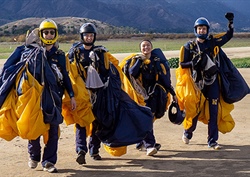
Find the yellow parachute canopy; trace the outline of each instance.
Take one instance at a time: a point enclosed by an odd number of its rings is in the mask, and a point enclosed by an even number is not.
[[[18,97],[16,105],[16,113],[18,117],[18,121],[16,122],[19,136],[24,139],[33,140],[37,139],[38,137],[44,133],[49,130],[49,124],[45,124],[43,119],[43,115],[41,107],[41,96],[43,88],[43,86],[39,84],[39,83],[26,68],[25,71],[26,77],[24,77],[28,79],[21,78],[16,80],[20,80],[20,81],[16,86],[22,94]]]
[[[90,95],[87,89],[86,89],[84,81],[78,73],[77,70],[76,62],[69,63],[68,54],[66,54],[66,61],[67,67],[69,71],[69,75],[72,85],[75,97],[76,103],[77,105],[76,110],[72,111],[71,109],[71,105],[70,98],[67,92],[66,91],[63,98],[62,113],[66,125],[68,125],[76,123],[83,127],[89,126],[94,120],[94,116],[92,112],[92,106],[90,100]]]
[[[18,119],[14,109],[12,109],[16,107],[15,106],[16,94],[14,89],[12,89],[6,98],[0,110],[0,137],[8,141],[10,141],[17,136],[18,136],[18,131],[17,129],[16,122]]]
[[[18,96],[14,87],[10,92],[4,102],[0,110],[0,137],[8,141],[9,141],[18,136],[24,139],[32,140],[36,139],[41,135],[47,132],[49,128],[49,124],[45,124],[43,120],[43,116],[40,101],[41,96],[43,87],[39,84],[35,78],[30,74],[27,68],[25,68],[19,72],[16,81],[16,86],[19,90],[21,95]],[[25,72],[26,76],[22,78],[22,74]]]

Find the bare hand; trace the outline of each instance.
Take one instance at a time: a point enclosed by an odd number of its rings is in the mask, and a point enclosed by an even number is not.
[[[71,97],[71,110],[74,111],[75,110],[77,105],[76,106],[76,101],[74,97]]]

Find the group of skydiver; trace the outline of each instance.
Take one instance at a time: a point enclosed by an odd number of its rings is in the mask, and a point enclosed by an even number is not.
[[[208,20],[203,17],[197,19],[194,24],[194,33],[197,38],[181,47],[180,54],[179,66],[176,70],[176,86],[175,90],[171,83],[170,68],[167,60],[160,48],[153,49],[152,41],[145,39],[139,44],[140,53],[129,55],[120,62],[103,46],[95,45],[97,30],[93,23],[84,23],[80,28],[80,41],[73,44],[66,54],[59,49],[57,24],[52,19],[46,19],[41,22],[40,26],[27,35],[25,44],[17,48],[8,59],[1,70],[0,77],[1,86],[0,91],[1,102],[0,117],[0,137],[8,141],[18,136],[28,140],[29,167],[35,169],[40,161],[44,170],[53,173],[57,172],[55,165],[57,161],[58,140],[60,135],[60,124],[64,121],[67,125],[74,124],[75,140],[76,162],[81,165],[86,163],[85,157],[88,151],[93,160],[102,160],[99,151],[102,142],[107,152],[115,156],[120,156],[126,153],[127,146],[135,144],[137,150],[146,150],[146,155],[153,156],[160,150],[162,144],[156,143],[153,128],[153,121],[162,118],[168,109],[170,121],[176,124],[183,124],[184,128],[182,139],[185,144],[189,144],[198,120],[208,124],[208,147],[219,150],[221,146],[217,143],[218,137],[218,132],[226,133],[231,131],[235,124],[230,113],[233,109],[233,102],[226,101],[221,92],[221,60],[226,57],[220,48],[233,37],[233,13],[228,13],[224,16],[228,19],[228,29],[226,33],[216,36],[209,35],[210,25]],[[44,150],[41,156],[40,136],[43,136]],[[244,83],[245,93],[238,101],[250,92],[248,86]],[[173,113],[171,105],[175,105],[177,112]]]

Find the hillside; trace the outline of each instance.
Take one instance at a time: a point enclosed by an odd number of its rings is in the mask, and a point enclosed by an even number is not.
[[[142,32],[168,32],[175,33],[192,32],[193,24],[198,17],[203,16],[209,19],[213,31],[222,31],[226,29],[227,21],[224,17],[224,14],[228,11],[235,12],[235,27],[236,31],[250,31],[250,12],[248,8],[250,5],[250,0],[186,0],[188,1],[180,0],[125,0],[61,0],[17,0],[1,0],[0,15],[0,25],[2,25],[18,20],[29,18],[45,18],[66,17],[87,18],[103,22],[113,26],[122,27],[128,27],[135,28]]]
[[[135,32],[135,29],[131,28],[120,27],[116,27],[103,22],[91,19],[86,18],[72,17],[54,17],[56,18],[52,18],[57,24],[58,25],[58,29],[60,34],[78,34],[80,28],[83,23],[89,22],[94,23],[98,30],[98,34],[106,34],[110,35],[115,34],[124,34],[128,33],[130,34]],[[46,18],[28,18],[20,20],[19,20],[5,24],[1,26],[0,27],[0,35],[15,35],[25,34],[29,29],[30,31],[40,26],[38,25]]]

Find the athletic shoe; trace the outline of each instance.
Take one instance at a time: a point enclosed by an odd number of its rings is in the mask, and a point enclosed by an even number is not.
[[[161,144],[157,143],[156,142],[154,147],[158,150],[156,151],[159,151],[161,147]]]
[[[57,173],[58,171],[56,167],[55,167],[53,163],[49,162],[47,162],[43,168],[43,171],[46,171],[50,173]]]
[[[147,152],[146,155],[148,156],[152,156],[157,153],[157,149],[154,147],[150,148],[147,148]]]
[[[136,144],[136,149],[140,151],[145,151],[146,149],[143,143],[144,142],[141,142]]]
[[[213,148],[214,150],[218,150],[222,148],[218,143],[214,143],[210,145],[208,145],[209,148]]]
[[[38,161],[37,161],[30,159],[29,158],[28,165],[31,169],[35,169],[38,165]]]
[[[101,156],[98,154],[94,154],[96,155],[91,155],[92,159],[97,160],[102,160]]]
[[[136,149],[142,151],[146,151],[147,149],[145,147],[143,143],[140,143],[136,144]],[[157,143],[156,142],[154,147],[158,150],[156,151],[159,151],[161,147],[161,144]]]
[[[185,144],[189,144],[190,139],[188,139],[183,133],[182,140],[184,143]]]
[[[86,162],[85,158],[86,152],[84,150],[80,150],[78,153],[76,160],[76,163],[77,161],[79,165],[86,164]]]

